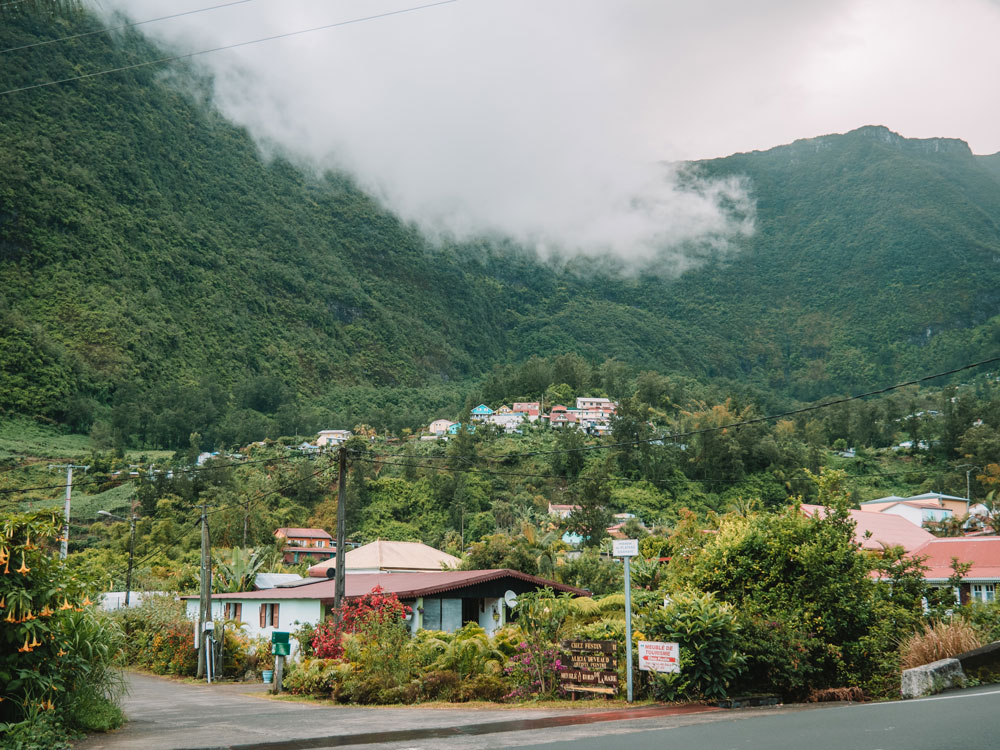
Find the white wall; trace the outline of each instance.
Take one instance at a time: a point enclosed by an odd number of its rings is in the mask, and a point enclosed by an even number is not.
[[[319,600],[291,599],[272,600],[254,599],[212,599],[212,619],[216,621],[224,620],[224,608],[226,603],[242,603],[241,620],[244,632],[251,637],[263,636],[270,640],[272,632],[276,630],[287,632],[295,631],[302,624],[318,624],[323,618],[323,609]],[[279,603],[278,623],[277,627],[260,628],[260,604]],[[198,617],[199,607],[199,599],[188,599],[186,608],[187,616],[193,620]],[[297,646],[295,640],[291,638],[293,654]]]

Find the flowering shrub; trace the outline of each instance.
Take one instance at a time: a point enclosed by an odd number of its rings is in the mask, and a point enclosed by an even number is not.
[[[513,688],[505,697],[511,700],[522,699],[531,696],[551,697],[556,694],[559,687],[558,674],[565,669],[560,651],[553,647],[540,649],[534,648],[526,641],[522,641],[517,648],[517,653],[511,658],[503,671]]]
[[[318,624],[313,632],[311,641],[312,651],[316,658],[325,659],[343,658],[344,653],[341,637],[346,633],[353,633],[360,630],[375,631],[392,624],[401,624],[410,612],[411,608],[402,604],[394,593],[386,594],[380,586],[376,586],[372,591],[355,601],[344,601],[341,610],[341,619],[339,623],[331,619]]]
[[[17,746],[11,737],[41,734],[44,727],[57,736],[65,725],[104,729],[119,725],[123,719],[115,704],[121,685],[118,657],[122,634],[113,621],[91,607],[89,583],[58,558],[59,522],[51,512],[7,516],[0,521],[0,746]]]

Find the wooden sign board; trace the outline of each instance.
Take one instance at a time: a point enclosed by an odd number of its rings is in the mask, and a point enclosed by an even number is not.
[[[617,644],[613,641],[565,641],[561,644],[568,652],[568,668],[560,673],[560,681],[562,688],[570,692],[585,692],[602,693],[610,695],[617,693],[618,685],[617,662]]]

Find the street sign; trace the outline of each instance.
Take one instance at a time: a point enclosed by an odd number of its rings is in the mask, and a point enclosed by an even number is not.
[[[639,552],[637,539],[627,539],[623,540],[613,540],[613,556],[618,557],[625,557],[638,556]]]
[[[660,642],[638,641],[639,669],[646,671],[654,671],[664,673],[680,673],[679,657],[679,644],[674,642]]]

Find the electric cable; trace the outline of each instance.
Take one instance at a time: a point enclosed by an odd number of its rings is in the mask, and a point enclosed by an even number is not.
[[[170,56],[69,77],[0,91],[0,96],[8,95],[62,84],[145,67],[188,59],[198,56],[296,36],[385,18],[419,11],[439,6],[455,3],[460,0],[439,0],[435,2],[353,19],[235,43],[189,53]]]
[[[90,31],[70,35],[54,39],[45,40],[0,50],[0,54],[28,49],[82,38],[104,33],[108,33],[152,23],[215,10],[232,6],[253,2],[255,0],[233,0],[233,1],[213,6],[190,10],[147,20],[132,22],[108,28],[102,28]]]

